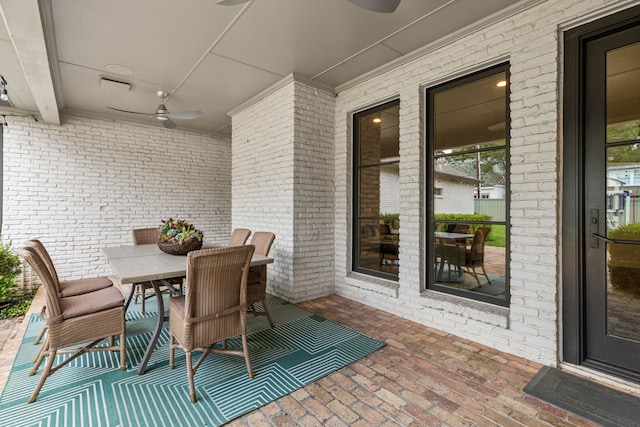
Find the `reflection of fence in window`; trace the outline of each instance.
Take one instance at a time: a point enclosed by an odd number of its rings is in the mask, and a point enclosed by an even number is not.
[[[474,213],[490,215],[492,221],[506,221],[506,199],[474,199]]]
[[[639,222],[638,217],[640,214],[640,196],[627,191],[617,192],[607,192],[606,201],[607,223],[608,228],[615,228],[627,224]]]

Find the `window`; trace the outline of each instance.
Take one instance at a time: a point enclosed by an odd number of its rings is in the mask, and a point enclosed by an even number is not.
[[[427,247],[427,288],[505,306],[509,303],[509,279],[507,275],[509,236],[508,210],[509,206],[509,166],[508,162],[509,148],[509,85],[508,64],[504,64],[427,90],[428,147],[427,152],[427,233],[429,237]]]
[[[398,281],[400,232],[399,207],[399,101],[396,100],[354,115],[353,133],[353,160],[354,164],[353,203],[353,270],[359,272]]]

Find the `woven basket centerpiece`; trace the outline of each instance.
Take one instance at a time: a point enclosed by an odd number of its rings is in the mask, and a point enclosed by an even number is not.
[[[174,255],[186,255],[189,251],[199,250],[203,244],[203,233],[196,229],[193,225],[186,221],[182,220],[175,220],[171,218],[164,222],[159,229],[161,235],[158,246],[163,252]]]
[[[174,255],[186,255],[188,252],[201,249],[203,242],[194,237],[189,237],[181,243],[176,240],[172,240],[165,242],[158,242],[158,246],[163,252]]]

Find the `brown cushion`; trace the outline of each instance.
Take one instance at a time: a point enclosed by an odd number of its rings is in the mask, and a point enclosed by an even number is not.
[[[185,307],[185,296],[184,295],[175,297],[169,299],[169,307],[179,313],[184,313]]]
[[[75,296],[107,288],[113,285],[112,281],[107,277],[103,276],[101,277],[95,277],[62,282],[60,284],[61,296],[66,297]]]
[[[124,302],[123,294],[114,286],[80,295],[62,298],[60,300],[63,318],[68,319],[105,310],[119,306],[123,306]]]

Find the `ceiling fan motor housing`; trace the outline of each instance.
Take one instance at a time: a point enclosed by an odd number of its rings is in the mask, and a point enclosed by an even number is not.
[[[157,119],[162,121],[170,119],[165,115],[169,114],[168,110],[164,104],[160,104],[157,109],[155,113]]]

